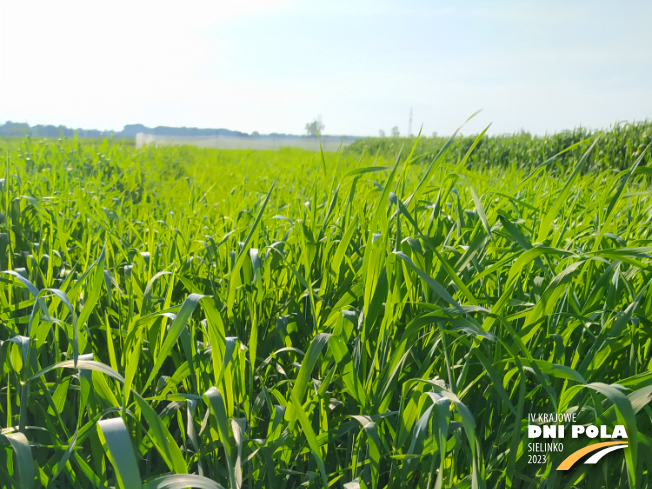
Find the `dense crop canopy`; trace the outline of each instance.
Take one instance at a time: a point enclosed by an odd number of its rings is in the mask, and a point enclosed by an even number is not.
[[[513,166],[472,168],[454,153],[415,154],[389,160],[284,150],[278,152],[222,151],[182,147],[135,149],[111,143],[82,148],[75,142],[25,142],[2,158],[0,253],[0,421],[3,425],[0,476],[3,487],[248,488],[334,487],[425,488],[651,487],[652,413],[647,404],[652,394],[652,290],[652,193],[643,150],[621,171],[591,169],[591,140],[561,167],[546,150],[528,171]],[[544,465],[527,463],[527,413],[575,412],[582,424],[621,424],[627,427],[629,448],[593,468],[584,464],[566,473],[554,470],[567,454],[581,447],[581,441],[566,440],[564,453],[552,453]]]

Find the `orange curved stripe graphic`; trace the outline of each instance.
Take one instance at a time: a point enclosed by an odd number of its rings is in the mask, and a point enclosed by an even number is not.
[[[591,445],[578,450],[570,455],[558,466],[556,470],[567,470],[571,468],[578,460],[587,454],[597,450],[601,448],[610,446],[615,445],[620,445],[627,444],[627,442],[619,441],[614,441],[612,442],[604,442]]]

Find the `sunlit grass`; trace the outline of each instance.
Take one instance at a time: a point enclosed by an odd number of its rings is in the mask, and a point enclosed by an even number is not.
[[[26,141],[2,157],[0,277],[0,418],[6,450],[0,452],[0,479],[5,487],[91,488],[96,487],[312,487],[423,488],[650,487],[651,322],[652,191],[643,160],[629,159],[625,170],[585,171],[591,160],[590,141],[577,146],[582,152],[561,166],[546,151],[534,165],[471,167],[455,153],[404,152],[399,160],[301,151],[223,151],[181,147],[135,149],[116,144]],[[627,425],[630,449],[591,468],[583,464],[567,474],[554,470],[564,458],[584,441],[567,439],[564,453],[551,455],[545,465],[528,465],[526,415],[576,410],[581,423]]]

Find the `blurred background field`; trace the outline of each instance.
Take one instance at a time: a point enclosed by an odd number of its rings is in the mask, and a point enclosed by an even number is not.
[[[554,164],[562,165],[572,164],[583,154],[584,146],[577,146],[568,151],[564,151],[579,142],[599,138],[595,152],[590,155],[590,162],[585,168],[598,170],[610,168],[625,169],[633,157],[637,158],[652,140],[652,121],[617,124],[600,131],[578,128],[543,136],[539,136],[524,132],[508,135],[483,136],[466,162],[469,167],[492,166],[503,167],[514,166],[522,168],[534,165],[552,155],[561,153]],[[367,156],[392,160],[402,152],[402,158],[406,158],[413,147],[417,158],[435,154],[448,142],[448,137],[420,135],[417,143],[417,137],[383,137],[351,138],[327,136],[322,138],[312,137],[286,136],[277,139],[273,137],[199,136],[188,137],[147,134],[142,133],[136,138],[117,137],[101,138],[77,138],[83,146],[100,145],[105,139],[111,144],[140,147],[145,146],[194,146],[202,148],[226,149],[267,150],[295,148],[319,152],[320,144],[324,152],[336,152],[341,148],[344,154],[355,156]],[[477,139],[477,135],[459,136],[452,142],[449,152],[462,158]],[[17,149],[25,138],[0,136],[0,150]],[[59,138],[46,138],[32,137],[32,141],[48,141],[54,144]],[[640,167],[645,166],[650,159],[650,155],[646,154]]]
[[[18,150],[23,142],[25,141],[25,137],[4,137],[0,136],[0,151],[14,150]],[[82,146],[97,146],[103,144],[105,138],[80,138],[79,141]],[[108,140],[110,144],[117,144],[127,146],[135,147],[135,139],[129,139],[125,138],[123,139],[110,139]],[[37,141],[46,141],[55,144],[59,138],[33,138]]]
[[[621,123],[600,131],[580,128],[542,136],[533,135],[525,132],[508,135],[486,136],[480,141],[468,160],[469,166],[506,167],[513,165],[523,167],[534,165],[550,156],[561,152],[578,142],[595,139],[600,136],[595,152],[590,156],[591,162],[586,168],[602,169],[613,168],[622,169],[627,168],[633,158],[637,158],[652,140],[652,122],[646,121],[635,123]],[[416,137],[408,138],[382,137],[384,138],[364,138],[355,141],[345,150],[352,154],[362,154],[379,155],[390,158],[395,157],[402,148],[406,157],[406,148],[411,148],[416,141]],[[415,154],[434,153],[443,147],[449,137],[421,137],[416,145]],[[477,135],[456,138],[451,147],[451,152],[462,157],[474,143]],[[559,164],[571,164],[581,156],[585,149],[580,146],[559,156],[557,160]],[[644,162],[650,161],[650,154],[644,156]]]

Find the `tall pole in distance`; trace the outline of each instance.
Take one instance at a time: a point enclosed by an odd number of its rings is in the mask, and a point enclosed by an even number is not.
[[[412,136],[412,117],[413,113],[412,110],[412,106],[410,109],[409,121],[408,124],[408,128],[407,133],[408,137]]]

